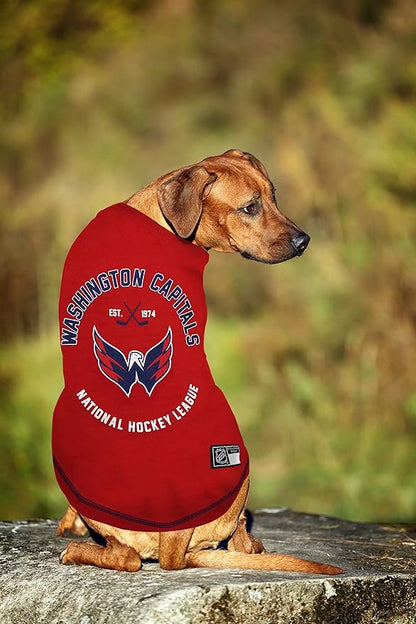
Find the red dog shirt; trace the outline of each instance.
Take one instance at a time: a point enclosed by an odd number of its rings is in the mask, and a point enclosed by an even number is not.
[[[208,257],[207,251],[179,238],[127,204],[118,204],[101,211],[75,240],[66,259],[61,288],[59,311],[65,387],[56,405],[53,423],[53,458],[58,483],[70,502],[83,516],[121,528],[143,531],[177,530],[205,524],[219,517],[230,507],[248,473],[248,457],[236,421],[224,396],[212,379],[203,348],[206,311],[202,280]]]

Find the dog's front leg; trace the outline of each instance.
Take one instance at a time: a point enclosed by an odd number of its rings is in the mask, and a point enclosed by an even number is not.
[[[160,567],[166,570],[177,570],[185,568],[185,556],[194,531],[194,527],[189,529],[169,532],[161,532],[159,535],[159,554],[158,558]]]
[[[131,547],[125,544],[120,543],[116,539],[108,538],[105,546],[89,542],[70,542],[65,550],[61,555],[60,560],[62,564],[93,565],[100,567],[115,570],[133,572],[138,571],[141,567],[141,560],[139,554]]]

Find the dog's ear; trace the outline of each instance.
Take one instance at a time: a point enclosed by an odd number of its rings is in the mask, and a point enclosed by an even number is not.
[[[164,180],[159,186],[157,190],[157,196],[160,209],[167,220],[172,226],[177,234],[182,238],[187,238],[191,236],[195,229],[201,216],[203,199],[206,195],[210,186],[217,178],[216,174],[208,172],[203,166],[193,166],[188,168],[183,169]]]
[[[254,156],[252,154],[235,149],[230,149],[222,154],[222,156],[228,156],[240,158],[247,160],[257,169],[269,180],[269,175],[266,169],[262,163]]]

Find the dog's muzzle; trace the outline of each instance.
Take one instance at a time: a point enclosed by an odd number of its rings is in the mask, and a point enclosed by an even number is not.
[[[297,255],[301,255],[306,249],[310,241],[310,237],[306,232],[301,231],[301,232],[295,235],[291,240],[291,245]]]

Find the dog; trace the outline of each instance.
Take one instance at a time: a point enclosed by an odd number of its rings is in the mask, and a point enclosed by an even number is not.
[[[70,542],[60,559],[63,564],[87,564],[123,571],[138,571],[145,559],[157,559],[162,569],[171,570],[196,567],[291,571],[331,575],[343,572],[339,568],[282,554],[266,553],[261,541],[247,532],[245,511],[249,485],[247,452],[225,398],[211,381],[193,381],[205,364],[194,358],[202,352],[205,315],[201,283],[208,250],[235,253],[262,263],[275,264],[303,254],[311,238],[277,208],[275,189],[263,164],[253,155],[235,149],[169,173],[132,195],[129,199],[100,213],[78,238],[65,264],[60,304],[61,339],[66,387],[55,409],[53,431],[54,461],[57,479],[70,504],[56,531],[61,536],[67,529],[81,536],[88,527],[99,542]],[[128,422],[121,414],[123,405],[133,406]],[[139,411],[151,403],[154,419]],[[108,268],[117,254],[121,254],[118,268]],[[132,246],[138,266],[131,266],[129,253]],[[147,351],[134,350],[140,337]],[[103,387],[107,403],[97,400]],[[127,301],[127,293],[137,293],[136,299]],[[175,485],[175,471],[184,487]],[[174,277],[183,265],[184,277]],[[175,387],[171,399],[168,381]],[[88,257],[92,268],[83,269]],[[163,270],[157,267],[164,257]],[[204,394],[204,383],[211,389]],[[133,450],[137,442],[141,451]],[[201,420],[202,430],[195,427]]]

